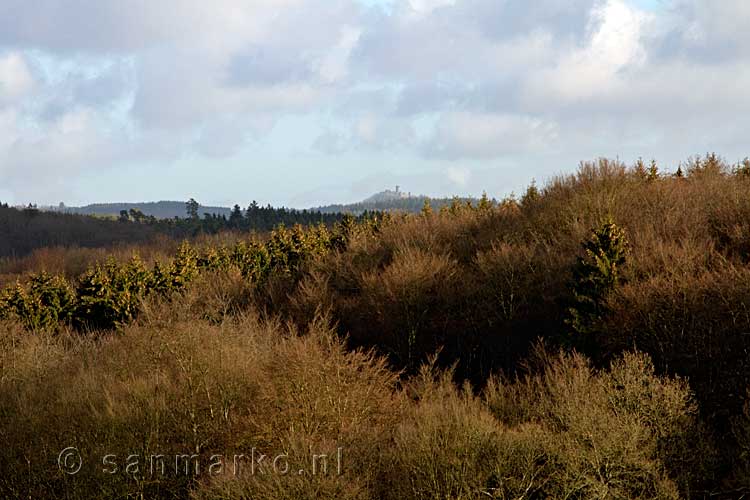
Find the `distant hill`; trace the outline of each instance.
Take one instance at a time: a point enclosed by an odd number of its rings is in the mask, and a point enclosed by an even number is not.
[[[349,204],[335,204],[311,208],[307,210],[314,212],[318,211],[324,214],[349,213],[359,215],[365,212],[380,211],[401,211],[413,213],[419,212],[423,207],[425,200],[429,200],[433,209],[438,209],[453,202],[453,198],[431,198],[425,195],[415,195],[401,191],[398,187],[394,190],[388,189],[374,194],[360,202]],[[139,210],[147,216],[152,216],[158,219],[172,219],[176,217],[182,218],[186,217],[185,201],[159,201],[157,202],[123,203],[101,203],[91,204],[79,207],[70,207],[62,205],[50,207],[39,207],[41,210],[71,214],[92,215],[103,217],[118,217],[121,211]],[[231,214],[231,208],[227,207],[207,206],[200,206],[198,213],[202,217],[205,212],[219,217],[223,216],[228,218]],[[471,198],[460,198],[462,202],[471,201]]]
[[[87,215],[110,216],[118,217],[122,210],[128,211],[132,209],[137,209],[147,216],[152,216],[158,219],[171,219],[175,217],[186,218],[186,209],[184,201],[159,201],[157,202],[127,203],[102,203],[92,204],[81,207],[52,207],[51,210],[60,212]],[[202,217],[205,212],[213,215],[230,217],[231,209],[226,207],[200,206],[199,213]]]
[[[360,214],[366,211],[400,211],[412,213],[419,212],[423,207],[426,200],[428,199],[433,209],[439,210],[443,206],[449,205],[453,202],[454,198],[432,198],[425,195],[413,195],[410,193],[404,193],[397,188],[396,190],[386,190],[375,194],[367,198],[361,202],[350,204],[335,204],[314,208],[313,210],[323,213],[345,213]],[[470,201],[475,201],[471,198],[458,198],[463,203]]]
[[[405,193],[399,190],[398,185],[395,190],[385,189],[387,190],[374,194],[361,202],[365,204],[386,203],[395,202],[412,198],[425,198],[422,196],[412,196],[411,193]]]

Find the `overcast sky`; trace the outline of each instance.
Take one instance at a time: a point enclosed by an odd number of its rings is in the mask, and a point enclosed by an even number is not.
[[[357,200],[398,183],[403,189],[433,195],[482,194],[500,197],[558,173],[574,171],[579,160],[606,156],[629,161],[654,158],[670,169],[691,154],[716,151],[732,162],[750,154],[750,2],[743,0],[263,0],[1,0],[0,5],[0,200],[12,203],[66,204],[196,198],[204,204],[265,203],[300,207]]]

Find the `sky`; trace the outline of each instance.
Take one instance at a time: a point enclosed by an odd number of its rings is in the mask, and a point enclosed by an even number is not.
[[[574,172],[579,161],[605,156],[629,162],[654,158],[667,171],[692,155],[715,151],[732,163],[749,155],[746,138],[750,123],[750,2],[739,0],[203,0],[1,0],[0,5],[0,202],[81,205],[96,202],[198,199],[202,204],[266,203],[296,207],[355,201],[398,184],[404,191],[439,196],[487,194],[499,198],[559,174]]]

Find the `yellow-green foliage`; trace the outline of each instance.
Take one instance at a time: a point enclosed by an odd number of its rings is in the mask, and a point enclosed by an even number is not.
[[[138,312],[141,300],[149,290],[150,282],[150,274],[138,257],[134,257],[130,262],[123,266],[111,261],[103,265],[98,265],[86,273],[79,281],[76,293],[76,305],[73,315],[73,324],[80,328],[99,329],[107,329],[116,327],[132,320]]]
[[[176,256],[172,263],[169,273],[171,281],[169,288],[178,290],[183,288],[198,275],[199,269],[199,257],[197,251],[185,242],[180,247]]]
[[[0,294],[0,318],[7,317],[17,318],[30,330],[35,330],[53,328],[60,322],[67,321],[72,314],[75,297],[70,285],[61,277],[51,276],[43,272],[31,277],[25,287],[19,283]]]

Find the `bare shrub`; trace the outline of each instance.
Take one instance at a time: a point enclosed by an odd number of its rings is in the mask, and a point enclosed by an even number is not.
[[[543,374],[525,377],[516,383],[494,379],[485,391],[485,398],[490,409],[501,421],[513,426],[535,423],[545,431],[541,442],[558,463],[551,481],[561,497],[575,494],[584,498],[678,498],[678,485],[684,492],[689,491],[694,481],[705,479],[690,476],[696,453],[712,452],[697,420],[697,408],[684,381],[656,377],[649,359],[641,354],[629,354],[613,363],[609,371],[597,373],[581,355],[553,357],[546,360],[547,366]]]
[[[363,276],[361,284],[364,301],[371,310],[377,325],[381,325],[380,332],[382,338],[379,342],[402,363],[408,366],[413,366],[439,347],[446,340],[425,334],[436,315],[443,315],[445,307],[450,308],[449,298],[456,282],[457,265],[448,256],[432,254],[420,249],[407,247],[396,254],[393,261],[384,270],[367,273]]]

